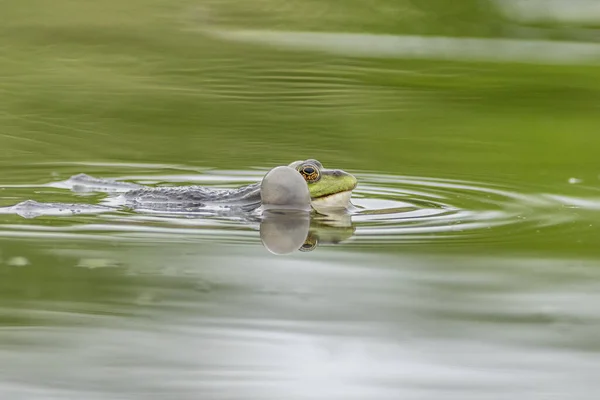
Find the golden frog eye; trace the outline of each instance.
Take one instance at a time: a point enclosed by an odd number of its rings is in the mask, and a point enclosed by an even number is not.
[[[298,249],[302,252],[308,252],[312,251],[317,247],[318,243],[318,238],[314,235],[310,233],[309,234],[301,247]]]
[[[320,178],[320,172],[318,168],[314,165],[312,164],[305,164],[298,167],[298,170],[305,180],[309,183],[313,183],[319,180]]]

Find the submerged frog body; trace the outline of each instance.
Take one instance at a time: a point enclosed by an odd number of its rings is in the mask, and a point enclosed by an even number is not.
[[[344,171],[325,169],[319,161],[312,159],[302,161],[296,161],[285,167],[277,167],[268,172],[262,181],[234,189],[213,188],[202,186],[168,187],[148,187],[136,184],[95,178],[84,174],[75,175],[64,183],[74,191],[112,192],[117,194],[104,200],[101,205],[55,203],[40,203],[29,200],[9,208],[15,213],[28,217],[51,214],[56,215],[103,212],[123,207],[139,210],[181,212],[191,212],[209,208],[248,211],[263,208],[333,209],[343,209],[349,206],[351,193],[357,184],[356,177]]]
[[[210,207],[216,207],[237,208],[249,210],[255,209],[261,205],[260,183],[248,185],[237,189],[216,189],[199,186],[175,187],[143,188],[131,190],[121,195],[117,200],[122,202],[126,206],[136,209],[148,209],[152,210],[171,209],[194,209]]]

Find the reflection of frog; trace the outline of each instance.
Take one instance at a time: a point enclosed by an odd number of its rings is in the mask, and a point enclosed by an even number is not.
[[[264,246],[271,252],[275,254],[287,254],[298,250],[304,252],[312,251],[320,245],[329,244],[337,244],[346,240],[353,236],[355,228],[352,224],[350,215],[346,213],[319,215],[311,216],[305,213],[285,212],[270,212],[265,214],[261,226],[261,239]]]

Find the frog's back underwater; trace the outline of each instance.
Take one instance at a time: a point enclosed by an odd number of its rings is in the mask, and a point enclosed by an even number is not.
[[[348,207],[352,190],[357,186],[357,179],[346,171],[325,169],[319,161],[312,159],[294,162],[285,167],[277,167],[269,171],[262,181],[233,189],[215,188],[199,186],[163,187],[149,187],[132,183],[97,178],[84,174],[78,174],[65,181],[63,186],[77,192],[102,192],[112,194],[99,205],[56,203],[40,203],[29,200],[3,210],[27,217],[104,212],[121,208],[127,208],[137,210],[163,212],[192,212],[211,208],[213,209],[248,212],[264,206],[271,206],[275,198],[278,207],[294,206],[305,207],[304,203],[315,208],[336,208],[340,209]],[[283,204],[284,197],[288,204]],[[280,196],[285,192],[287,196]],[[280,193],[276,197],[273,193]]]

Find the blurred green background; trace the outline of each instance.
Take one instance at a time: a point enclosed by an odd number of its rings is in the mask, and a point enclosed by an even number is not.
[[[5,398],[147,399],[180,398],[286,398],[292,393],[348,399],[447,398],[539,398],[545,394],[581,399],[597,392],[598,290],[600,99],[600,16],[593,1],[579,0],[103,0],[0,0],[0,207],[31,199],[46,202],[97,202],[102,197],[44,185],[81,173],[117,177],[200,174],[194,167],[251,171],[310,157],[361,176],[354,200],[370,201],[376,211],[388,200],[420,206],[413,216],[399,212],[354,218],[358,240],[276,258],[261,246],[257,226],[236,221],[158,217],[125,212],[99,216],[42,217],[31,220],[3,213],[0,234],[0,397]],[[293,48],[253,42],[258,38],[287,38],[293,32],[366,34],[449,38],[512,39],[526,46],[545,40],[556,62],[521,60],[488,62],[456,57],[365,57],[346,49]],[[478,182],[470,189],[444,177]],[[245,30],[254,30],[254,39],[243,42]],[[435,199],[448,208],[430,206]],[[488,52],[500,43],[490,40]]]
[[[551,184],[564,183],[570,177],[597,181],[597,150],[600,145],[600,72],[595,65],[547,65],[430,60],[374,59],[295,51],[216,39],[202,32],[210,27],[285,30],[483,37],[536,38],[573,41],[575,33],[593,31],[594,26],[512,20],[494,1],[392,0],[365,1],[335,0],[113,1],[27,0],[0,3],[0,158],[8,174],[15,164],[44,161],[108,161],[170,163],[225,168],[264,167],[312,156],[339,168],[405,174]]]

